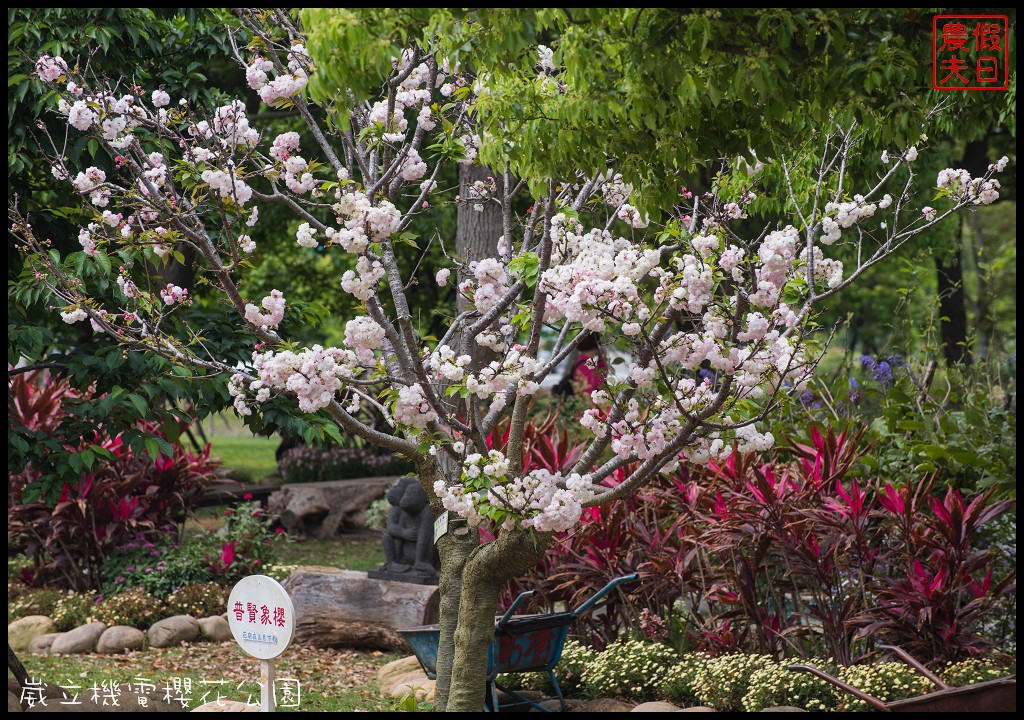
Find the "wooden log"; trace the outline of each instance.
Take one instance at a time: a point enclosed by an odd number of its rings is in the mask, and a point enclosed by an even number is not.
[[[283,485],[271,495],[268,501],[268,509],[279,517],[284,528],[293,536],[321,539],[330,539],[341,533],[361,531],[366,529],[365,511],[373,501],[383,496],[398,477],[382,477]]]
[[[295,606],[296,626],[294,642],[319,647],[345,647],[410,651],[409,646],[396,630],[424,624],[432,596],[438,591],[435,586],[369,579],[365,573],[324,568],[301,568],[283,583]]]

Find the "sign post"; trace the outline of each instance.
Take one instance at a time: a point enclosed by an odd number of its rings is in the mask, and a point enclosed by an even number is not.
[[[275,659],[290,645],[294,633],[295,621],[294,607],[286,591],[280,583],[266,575],[254,575],[242,579],[233,588],[228,601],[228,621],[234,638],[244,652],[261,660],[261,708],[263,712],[274,712]]]

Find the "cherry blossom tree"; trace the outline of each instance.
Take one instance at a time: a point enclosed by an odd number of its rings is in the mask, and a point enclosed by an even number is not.
[[[60,258],[11,205],[9,225],[27,259],[24,282],[44,285],[65,323],[88,322],[129,351],[153,353],[226,383],[239,415],[257,414],[266,403],[288,401],[304,413],[323,413],[343,431],[412,459],[435,514],[451,513],[453,530],[436,539],[442,563],[437,703],[442,710],[478,710],[483,702],[487,657],[500,586],[538,561],[555,532],[573,527],[584,509],[623,498],[678,466],[771,447],[775,439],[763,429],[763,419],[809,379],[828,339],[816,330],[815,309],[911,239],[965,207],[990,203],[998,196],[1000,161],[979,178],[952,168],[939,174],[937,208],[916,204],[914,162],[928,138],[878,158],[876,182],[850,188],[849,164],[857,157],[857,127],[824,127],[792,157],[724,162],[712,192],[697,196],[683,188],[677,204],[651,217],[633,204],[633,190],[612,168],[591,176],[568,168],[558,176],[475,181],[455,202],[500,210],[501,228],[494,256],[470,261],[445,246],[449,264],[432,278],[400,273],[396,254],[425,250],[406,231],[412,219],[453,198],[436,180],[445,163],[473,163],[483,139],[473,121],[473,104],[487,83],[419,46],[396,58],[379,100],[335,109],[344,121],[327,125],[302,92],[314,70],[299,28],[283,12],[240,14],[251,38],[233,45],[249,85],[268,106],[295,108],[304,126],[272,137],[253,126],[240,99],[212,108],[193,107],[162,90],[82,76],[61,57],[40,57],[35,72],[60,95],[55,110],[67,118],[69,137],[84,133],[96,139],[111,159],[107,166],[70,167],[59,153],[67,138],[51,136],[53,173],[82,198],[90,218],[80,230],[81,252]],[[351,257],[339,288],[359,300],[363,314],[348,321],[341,347],[299,346],[286,336],[290,294],[285,287],[260,298],[246,296],[243,280],[248,258],[261,251],[250,234],[263,206],[277,203],[295,213],[297,245]],[[563,470],[524,469],[523,438],[533,399],[549,376],[591,332],[628,349],[629,361],[590,396],[594,405],[579,420],[590,436],[582,457]],[[186,247],[195,253],[202,282],[231,307],[252,338],[251,360],[240,366],[208,351],[192,314],[198,301],[181,287],[154,285],[152,271]],[[406,291],[412,281],[454,285],[462,303],[440,340],[421,338]],[[751,215],[764,194],[787,203],[789,223],[752,230]],[[559,92],[560,70],[540,46],[536,81],[540,92]],[[361,421],[361,411],[371,407],[389,422],[388,433]],[[829,254],[840,243],[854,248],[856,261],[845,266]],[[509,423],[507,445],[490,440],[499,423]],[[633,468],[616,484],[616,470]]]

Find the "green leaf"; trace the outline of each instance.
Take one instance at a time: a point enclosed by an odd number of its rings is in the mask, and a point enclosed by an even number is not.
[[[155,462],[158,458],[160,454],[160,447],[156,438],[149,437],[145,441],[145,449],[148,456]]]
[[[145,416],[147,409],[146,400],[139,395],[134,393],[128,394],[128,399],[136,409],[140,416]]]

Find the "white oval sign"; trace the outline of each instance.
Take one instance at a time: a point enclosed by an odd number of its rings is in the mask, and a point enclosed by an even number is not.
[[[279,582],[265,575],[254,575],[242,579],[233,588],[229,597],[227,611],[229,625],[236,641],[246,653],[260,659],[269,659],[277,657],[289,646],[294,632],[295,618],[293,605],[286,591]]]

